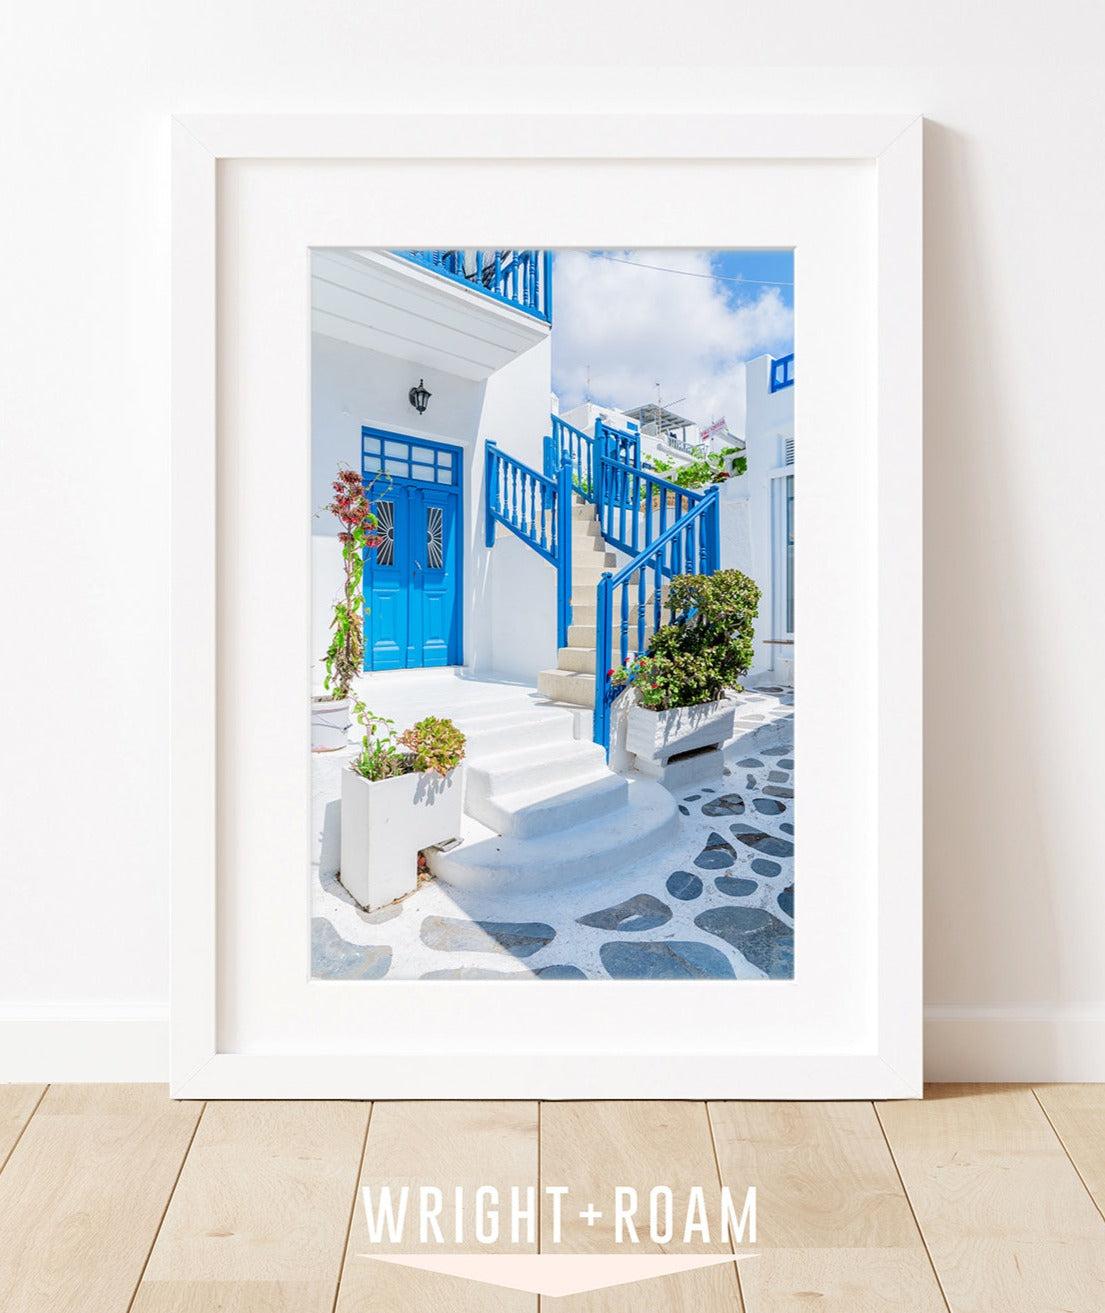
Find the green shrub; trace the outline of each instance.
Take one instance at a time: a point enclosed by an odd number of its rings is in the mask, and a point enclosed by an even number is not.
[[[640,704],[655,711],[718,701],[728,691],[741,691],[740,680],[752,663],[754,626],[761,594],[757,584],[737,570],[721,570],[712,575],[681,575],[671,581],[667,605],[686,619],[663,626],[653,636],[645,653],[609,675],[616,687],[632,682]]]
[[[370,713],[364,703],[357,701],[354,706],[354,714],[365,730],[360,754],[351,763],[352,768],[371,782],[411,773],[433,772],[445,776],[464,759],[466,742],[465,735],[447,718],[426,717],[396,737],[394,730],[394,721]]]

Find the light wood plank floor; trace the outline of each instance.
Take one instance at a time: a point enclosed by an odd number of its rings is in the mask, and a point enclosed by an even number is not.
[[[538,1313],[868,1313],[1103,1313],[1105,1309],[1105,1086],[932,1086],[922,1103],[544,1103],[172,1102],[160,1086],[0,1086],[0,1309],[5,1313]],[[723,1236],[683,1246],[682,1219],[691,1188],[758,1192],[756,1244],[739,1247],[733,1262],[564,1298],[540,1297],[372,1260],[366,1251],[419,1249],[416,1243],[374,1246],[359,1188],[439,1186],[446,1194],[441,1252],[548,1252],[553,1246],[553,1213],[543,1188],[556,1185],[605,1209],[601,1221],[565,1211],[559,1253],[616,1253],[610,1200],[615,1183],[636,1190],[641,1199],[639,1252],[732,1253]],[[535,1191],[533,1231],[474,1244],[471,1213],[459,1243],[452,1228],[452,1190],[483,1186]],[[674,1239],[654,1241],[648,1234],[648,1192],[668,1186],[676,1203]]]

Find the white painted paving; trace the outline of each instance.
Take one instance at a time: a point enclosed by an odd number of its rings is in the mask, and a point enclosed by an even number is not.
[[[348,753],[320,755],[314,759],[316,860],[312,869],[314,976],[333,979],[568,978],[790,978],[793,974],[793,698],[788,692],[751,689],[739,697],[738,736],[724,751],[724,771],[673,792],[680,813],[673,837],[627,864],[593,871],[585,879],[557,888],[514,894],[469,892],[431,879],[399,903],[365,914],[344,891],[336,874],[339,776]],[[399,729],[424,715],[477,716],[497,707],[542,705],[534,690],[518,685],[470,679],[451,671],[371,678],[372,709],[394,718]]]

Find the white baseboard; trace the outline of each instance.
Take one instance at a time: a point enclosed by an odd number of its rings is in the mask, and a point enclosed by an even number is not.
[[[1105,1082],[1105,1007],[969,1007],[929,1005],[924,1009],[925,1079],[934,1082],[978,1081],[983,1082]]]
[[[934,1082],[967,1081],[1105,1082],[1105,1008],[931,1006],[925,1008],[925,1079]],[[168,1005],[86,1004],[9,1004],[0,1006],[0,1083],[117,1082],[167,1082],[169,1074],[170,1029]]]
[[[0,1004],[0,1083],[125,1082],[167,1082],[169,1073],[170,1034],[168,1005],[66,1003],[62,1004]]]

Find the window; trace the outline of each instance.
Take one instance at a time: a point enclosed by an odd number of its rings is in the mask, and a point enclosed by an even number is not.
[[[381,500],[375,504],[375,514],[377,518],[376,533],[379,539],[376,558],[376,564],[383,567],[392,566],[394,562],[394,502]]]
[[[457,452],[444,449],[432,444],[389,437],[364,429],[362,433],[362,475],[367,479],[378,475],[458,487],[460,480],[460,458]]]
[[[428,569],[441,569],[443,565],[443,508],[438,506],[426,506],[427,565]]]

